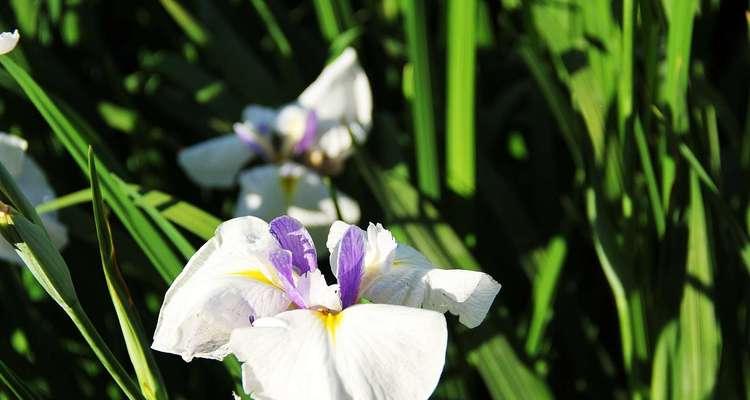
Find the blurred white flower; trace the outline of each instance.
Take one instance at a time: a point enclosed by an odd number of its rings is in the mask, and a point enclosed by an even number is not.
[[[332,223],[338,219],[336,208],[329,189],[320,176],[311,170],[300,165],[289,162],[282,165],[264,165],[252,168],[242,173],[239,179],[240,187],[235,216],[253,215],[263,219],[268,220],[280,215],[288,215],[302,222],[318,245],[318,251],[321,255],[326,253],[325,241],[328,230]],[[340,191],[336,196],[342,218],[349,223],[355,223],[361,218],[358,203]]]
[[[448,311],[458,316],[461,323],[470,328],[476,327],[484,320],[490,307],[501,287],[491,276],[483,272],[455,269],[449,270],[437,268],[415,249],[407,245],[397,244],[391,233],[380,225],[371,223],[366,232],[366,248],[362,286],[362,297],[376,303],[395,304],[429,309],[444,313]],[[360,229],[338,220],[331,227],[327,243],[329,250],[333,251],[349,229]],[[332,252],[332,260],[331,265],[335,272]]]
[[[49,184],[43,172],[30,156],[25,153],[29,144],[23,139],[0,131],[0,161],[12,176],[23,193],[34,206],[56,198],[55,193]],[[55,212],[50,212],[41,215],[41,219],[52,240],[59,250],[67,244],[67,229],[58,220]],[[0,259],[22,265],[22,261],[7,241],[0,237]]]
[[[14,30],[14,32],[4,32],[0,33],[0,55],[8,53],[14,49],[19,41],[20,37],[18,30]]]
[[[368,79],[358,62],[355,50],[348,48],[322,71],[320,75],[294,102],[277,109],[252,104],[243,111],[243,121],[234,125],[234,133],[215,138],[189,147],[178,154],[178,162],[192,180],[200,186],[207,188],[231,188],[238,180],[241,188],[235,216],[252,215],[267,219],[283,214],[288,214],[302,221],[322,244],[328,228],[337,218],[334,201],[318,173],[331,174],[340,171],[345,160],[353,151],[352,137],[359,142],[364,142],[371,125],[372,99]],[[350,223],[358,223],[360,212],[357,203],[339,191],[338,198],[342,219]],[[246,164],[255,158],[259,158],[270,164],[255,167],[240,173]],[[324,253],[326,247],[321,247],[319,252]]]

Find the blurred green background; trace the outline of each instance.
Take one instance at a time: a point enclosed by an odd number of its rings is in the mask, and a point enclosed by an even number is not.
[[[116,257],[149,338],[168,282],[220,220],[230,217],[236,192],[199,190],[176,165],[176,153],[184,147],[229,131],[246,103],[280,105],[295,98],[330,59],[347,46],[355,47],[374,91],[374,126],[366,145],[333,182],[360,203],[364,221],[381,221],[439,265],[482,269],[504,285],[486,321],[476,330],[466,331],[449,316],[451,343],[445,372],[434,399],[648,398],[653,399],[750,398],[750,202],[750,71],[747,2],[710,0],[413,0],[318,0],[301,2],[253,0],[163,0],[159,1],[9,0],[0,5],[0,29],[21,31],[21,42],[0,71],[0,128],[28,139],[31,155],[40,163],[58,194],[65,195],[89,188],[85,148],[92,143],[103,167],[135,187],[120,185],[114,175],[101,176],[105,200],[109,203]],[[0,399],[18,397],[9,387],[25,387],[40,398],[126,398],[73,325],[24,268],[0,264],[0,383]],[[86,193],[54,205],[71,234],[71,243],[63,252],[81,303],[110,348],[128,371],[132,369],[104,277],[90,200]],[[222,363],[198,359],[186,365],[178,356],[156,353],[154,357],[172,399],[229,398],[235,382]],[[24,69],[41,89],[22,79]]]

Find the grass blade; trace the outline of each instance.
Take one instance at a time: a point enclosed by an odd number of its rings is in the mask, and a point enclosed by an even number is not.
[[[425,0],[404,0],[402,3],[404,15],[405,28],[408,47],[409,60],[413,70],[413,81],[412,91],[414,95],[411,103],[415,144],[418,185],[421,191],[430,198],[435,199],[440,198],[439,169],[437,155],[432,85],[426,28]]]
[[[105,199],[109,204],[155,267],[165,280],[170,281],[176,277],[182,267],[182,263],[177,257],[142,213],[138,210],[106,172],[102,172],[100,178]],[[29,75],[12,60],[7,57],[0,57],[0,61],[21,87],[74,159],[83,172],[88,173],[87,153],[88,145],[68,119]]]
[[[561,270],[564,264],[567,252],[566,240],[559,236],[552,238],[545,248],[537,249],[530,257],[530,261],[536,268],[536,273],[533,282],[533,309],[525,347],[527,354],[533,357],[538,353],[544,330],[551,314],[553,300]]]
[[[466,197],[473,197],[476,185],[475,180],[476,167],[475,162],[474,114],[477,6],[476,0],[466,0],[461,2],[449,1],[446,14],[448,30],[447,35],[447,58],[446,62],[447,74],[446,121],[446,185],[460,195]]]
[[[313,0],[313,4],[315,9],[322,35],[326,40],[330,42],[338,36],[341,32],[341,28],[339,25],[334,6],[333,0]]]
[[[672,127],[676,133],[686,133],[689,127],[689,119],[685,95],[687,90],[689,74],[689,65],[692,37],[694,15],[698,8],[698,0],[666,0],[663,5],[668,21],[666,67],[660,99],[666,103],[672,116]]]
[[[100,361],[129,399],[136,400],[142,398],[135,383],[116,358],[91,322],[79,302],[71,280],[68,267],[43,228],[30,221],[23,215],[5,206],[6,210],[0,212],[0,230],[7,241],[12,243],[17,252],[37,280],[47,292],[61,307],[74,323],[92,350]],[[0,172],[4,170],[0,164]]]
[[[641,164],[642,169],[645,176],[649,199],[651,206],[655,225],[658,237],[663,237],[665,230],[665,215],[662,206],[662,201],[659,194],[659,188],[645,136],[640,120],[636,119],[634,127],[634,135]]]
[[[110,228],[106,216],[105,208],[100,188],[93,151],[89,150],[89,173],[93,198],[93,211],[102,264],[109,293],[114,306],[126,345],[129,356],[139,382],[141,391],[146,398],[160,400],[168,398],[161,374],[151,353],[147,336],[144,331],[137,311],[132,301],[126,284],[117,265],[116,254]]]
[[[292,55],[292,50],[289,42],[280,27],[276,19],[266,3],[265,0],[250,0],[257,13],[258,13],[265,25],[267,30],[275,44],[280,54],[285,58],[290,58]]]
[[[10,392],[14,396],[19,400],[34,400],[39,398],[34,393],[17,375],[17,374],[8,367],[0,359],[0,381]]]
[[[704,205],[698,177],[695,172],[690,172],[690,209],[688,215],[688,234],[686,268],[686,276],[680,308],[679,324],[678,359],[677,371],[679,376],[677,383],[678,391],[677,398],[689,400],[712,398],[714,393],[720,362],[721,346],[721,334],[712,298],[714,265],[713,244],[710,233],[710,221]]]

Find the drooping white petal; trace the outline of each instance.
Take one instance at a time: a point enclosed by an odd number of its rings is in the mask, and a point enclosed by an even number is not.
[[[370,285],[363,290],[363,297],[374,302],[392,304],[398,304],[429,309],[441,312],[449,311],[458,316],[461,323],[470,328],[478,326],[485,317],[501,286],[489,275],[481,272],[455,269],[445,270],[436,268],[416,250],[408,246],[398,244],[390,270],[372,280]]]
[[[14,30],[14,32],[4,32],[0,33],[0,55],[8,53],[14,49],[19,41],[20,37],[18,30]]]
[[[22,192],[33,205],[37,205],[55,198],[55,193],[46,178],[43,172],[33,159],[25,154],[28,146],[26,140],[0,132],[0,160],[15,180]],[[58,249],[62,249],[67,243],[68,239],[66,227],[60,223],[55,211],[41,215],[42,221],[53,242]],[[19,264],[23,263],[13,249],[4,239],[0,238],[0,259]]]
[[[258,320],[253,328],[239,329],[232,333],[231,348],[243,363],[243,386],[254,398],[283,400],[308,398],[313,399],[427,399],[435,389],[444,366],[447,332],[444,316],[432,311],[380,304],[363,304],[350,307],[337,314],[329,314],[308,310],[295,310],[282,313],[273,318]]]
[[[152,347],[157,350],[181,355],[187,362],[194,357],[221,359],[229,353],[228,345],[230,334],[233,329],[250,326],[252,319],[274,315],[288,308],[290,301],[282,290],[283,286],[268,259],[268,253],[278,249],[275,239],[270,235],[268,224],[255,217],[243,217],[228,221],[219,226],[214,237],[201,247],[167,291],[160,313]]]
[[[208,188],[227,188],[233,186],[242,167],[253,158],[254,154],[248,145],[243,142],[236,134],[227,134],[189,147],[181,151],[178,155],[178,162],[190,179],[199,185]]]
[[[348,47],[337,59],[324,68],[320,75],[299,97],[298,101],[304,107],[315,110],[318,118],[318,147],[325,152],[327,156],[334,159],[347,156],[351,151],[352,146],[349,129],[359,143],[364,142],[371,125],[372,115],[372,95],[368,79],[358,61],[356,51]]]
[[[335,205],[327,187],[316,173],[300,165],[289,163],[282,166],[266,165],[255,167],[240,175],[240,192],[235,215],[253,215],[263,219],[270,219],[286,214],[300,221],[308,230],[316,245],[319,256],[325,253],[322,245],[329,227],[337,218]],[[338,192],[338,202],[343,218],[354,223],[359,219],[360,211],[356,202],[346,195]]]

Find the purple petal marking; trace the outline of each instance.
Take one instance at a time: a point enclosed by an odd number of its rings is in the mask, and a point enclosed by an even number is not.
[[[359,228],[351,226],[344,235],[338,246],[337,253],[337,277],[339,285],[342,308],[345,308],[357,302],[359,295],[359,289],[364,271],[364,263],[365,249],[364,232]]]
[[[234,131],[238,138],[255,153],[257,154],[262,158],[267,161],[269,160],[269,156],[261,145],[256,141],[254,137],[254,133],[246,125],[237,123],[238,124],[234,124]]]
[[[318,120],[316,112],[314,110],[310,110],[307,115],[305,126],[305,130],[303,136],[295,146],[294,153],[298,155],[304,152],[310,148],[313,143],[316,136],[318,125]]]
[[[313,240],[308,232],[302,224],[297,220],[291,217],[285,215],[276,218],[269,223],[271,234],[275,237],[281,248],[290,251],[292,256],[292,265],[300,275],[317,269],[317,255]]]
[[[306,305],[299,291],[294,284],[293,274],[292,257],[291,252],[287,250],[276,250],[269,255],[269,259],[278,272],[284,287],[284,290],[288,298],[300,308],[306,308]]]

